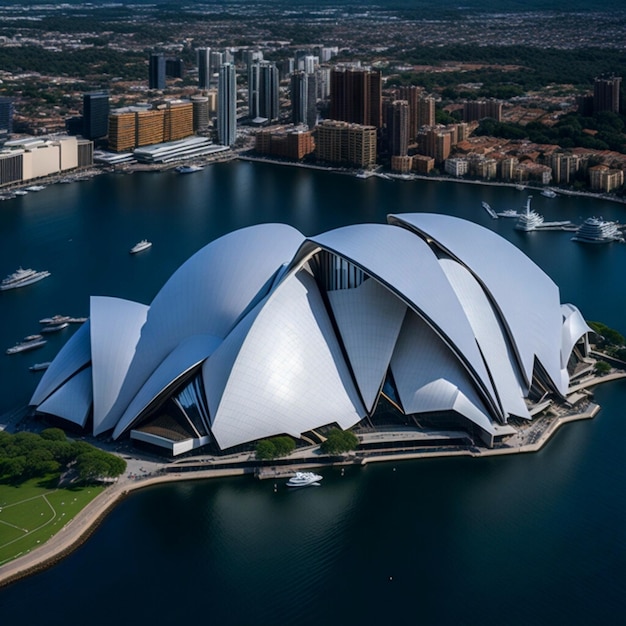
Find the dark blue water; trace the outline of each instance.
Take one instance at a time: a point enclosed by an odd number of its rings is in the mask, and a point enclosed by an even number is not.
[[[0,590],[1,624],[77,625],[218,623],[227,624],[626,624],[626,382],[598,388],[596,398],[603,408],[595,420],[568,425],[538,454],[478,460],[433,460],[338,470],[325,469],[323,487],[294,493],[246,478],[175,484],[142,491],[120,504],[85,545],[52,569]],[[518,233],[512,220],[492,221],[479,204],[484,199],[497,210],[522,207],[527,195],[517,190],[458,184],[364,180],[334,174],[249,163],[217,165],[194,175],[148,174],[102,176],[86,183],[57,186],[0,204],[0,273],[4,276],[20,265],[50,270],[53,276],[29,288],[0,294],[0,338],[4,347],[37,330],[39,318],[54,314],[89,315],[89,295],[111,295],[149,303],[165,280],[187,257],[211,240],[238,227],[269,221],[288,222],[307,235],[354,222],[381,221],[391,212],[427,211],[456,214],[496,230],[532,257],[561,286],[562,300],[576,303],[587,319],[599,319],[624,333],[626,245],[587,247],[571,242],[569,233]],[[67,336],[53,337],[39,352],[0,357],[0,414],[27,402],[38,378],[26,369],[33,362],[51,359]],[[626,207],[597,200],[576,198],[547,199],[535,194],[532,206],[548,220],[581,220],[593,214],[626,221]],[[134,257],[128,249],[144,236],[154,242],[153,249]]]

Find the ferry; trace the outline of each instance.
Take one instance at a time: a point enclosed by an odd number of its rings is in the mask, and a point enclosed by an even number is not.
[[[145,239],[139,242],[134,246],[130,249],[130,253],[133,254],[143,251],[151,247],[152,245],[153,244]]]
[[[6,290],[21,287],[32,284],[49,276],[50,276],[50,272],[46,271],[38,271],[31,269],[24,269],[20,267],[12,274],[3,279],[0,285],[0,290]]]
[[[319,475],[312,472],[296,472],[294,476],[289,479],[286,484],[289,487],[319,486],[321,481],[323,477]]]

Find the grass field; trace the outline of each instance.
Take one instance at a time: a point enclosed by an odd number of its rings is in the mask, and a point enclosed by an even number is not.
[[[0,483],[0,566],[26,553],[46,541],[55,534],[94,498],[103,491],[104,487],[93,486],[70,489],[56,489],[57,476],[44,479],[38,478],[27,481],[17,487]]]

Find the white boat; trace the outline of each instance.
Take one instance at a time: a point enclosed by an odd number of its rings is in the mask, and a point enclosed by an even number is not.
[[[30,366],[29,370],[34,372],[39,371],[45,370],[50,366],[51,362],[43,362],[41,363],[36,363]]]
[[[366,170],[359,170],[354,176],[360,179],[367,179],[374,175],[374,172],[373,172]]]
[[[69,321],[59,323],[55,324],[49,324],[45,325],[41,330],[42,333],[51,333],[60,331],[69,326]]]
[[[541,192],[541,194],[542,196],[550,198],[554,198],[558,195],[552,190],[550,189],[546,189]]]
[[[493,219],[497,219],[499,217],[496,213],[487,202],[483,201],[482,205],[485,210]]]
[[[10,348],[6,349],[6,354],[13,354],[34,349],[42,346],[46,344],[46,340],[40,335],[35,335],[26,337],[23,341]]]
[[[514,185],[517,190],[523,191],[525,188],[525,186],[521,184]]]
[[[40,319],[39,322],[41,324],[60,324],[65,322],[69,322],[72,318],[68,316],[60,315],[53,315],[55,316]]]
[[[507,209],[507,210],[500,212],[497,213],[498,216],[504,218],[517,218],[521,215],[520,214],[519,212],[513,209]]]
[[[323,477],[319,475],[312,472],[296,472],[294,476],[289,479],[286,484],[289,487],[319,486],[319,482]]]
[[[20,267],[12,274],[3,279],[0,285],[0,290],[6,290],[21,287],[32,284],[49,276],[50,276],[50,272],[46,271],[36,271],[32,269],[24,269]]]
[[[202,166],[194,165],[182,165],[175,168],[175,172],[182,174],[187,174],[197,172],[202,170],[203,168]]]
[[[27,193],[29,192],[24,189],[19,189],[17,190],[16,190],[12,193],[16,196],[23,196],[29,194]]]
[[[529,195],[526,206],[525,211],[521,213],[515,226],[516,229],[528,232],[536,229],[542,225],[544,221],[544,217],[529,208],[532,196]]]
[[[134,246],[130,249],[130,253],[133,254],[143,251],[151,247],[152,243],[144,239],[139,242]]]
[[[615,241],[623,242],[624,240],[616,222],[606,221],[601,218],[591,217],[586,219],[576,232],[576,234],[572,237],[572,241],[587,243],[607,243]]]
[[[25,187],[25,190],[29,192],[37,192],[42,190],[46,188],[45,187],[44,185],[33,185],[31,186]]]

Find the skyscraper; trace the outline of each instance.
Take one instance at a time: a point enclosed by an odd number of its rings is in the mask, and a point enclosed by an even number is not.
[[[346,67],[336,67],[331,71],[330,100],[330,119],[374,126],[379,129],[382,125],[382,90],[381,75],[379,71],[372,71],[364,68]]]
[[[266,61],[262,61],[250,64],[248,75],[248,89],[249,115],[251,119],[260,118],[264,118],[270,120],[276,120],[279,116],[279,74],[276,64]]]
[[[165,58],[162,53],[151,53],[149,60],[149,89],[164,89],[166,85]]]
[[[595,113],[607,111],[615,113],[620,113],[620,93],[621,77],[609,76],[611,77],[599,77],[594,80],[593,111]]]
[[[308,77],[305,71],[296,71],[291,76],[291,91],[292,117],[293,124],[301,124],[306,123],[306,117],[308,98]]]
[[[211,49],[206,47],[197,49],[198,82],[198,86],[201,90],[209,88],[211,73],[211,67],[210,63],[211,55]]]
[[[234,145],[236,138],[236,76],[234,63],[224,63],[219,67],[218,88],[218,107],[217,116],[218,140],[220,144],[230,146]]]
[[[390,156],[404,156],[408,154],[409,132],[409,103],[405,100],[396,100],[387,108],[387,142]]]
[[[83,95],[83,126],[82,135],[86,138],[92,140],[106,137],[108,133],[109,105],[109,96],[106,91],[87,93]]]
[[[13,102],[10,98],[4,97],[0,97],[0,142],[5,141],[12,132],[13,116],[14,109]]]

